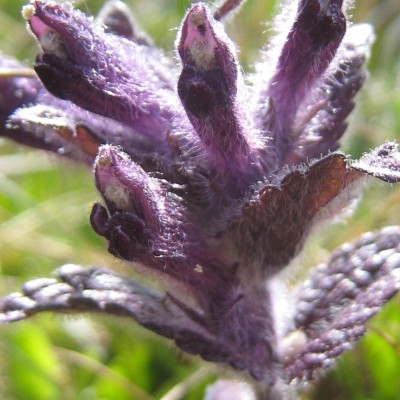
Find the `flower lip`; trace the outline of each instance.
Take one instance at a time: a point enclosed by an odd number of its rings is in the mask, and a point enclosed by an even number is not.
[[[121,155],[116,152],[112,147],[107,145],[100,147],[99,152],[94,165],[95,170],[96,184],[98,189],[102,194],[111,210],[115,207],[119,210],[127,211],[132,209],[132,206],[128,188],[124,184],[121,180],[118,173],[118,167],[119,161],[123,161]],[[117,157],[122,159],[117,161]]]
[[[200,5],[195,5],[188,15],[188,19],[193,28],[197,30],[199,34],[203,36],[206,34],[208,26],[209,25],[206,16],[206,10],[204,6]]]
[[[99,149],[95,164],[97,166],[100,168],[112,168],[116,167],[125,163],[129,163],[130,161],[129,157],[122,151],[122,149],[117,146],[113,145],[102,145]]]
[[[107,168],[112,166],[113,164],[113,157],[109,148],[107,147],[101,147],[98,153],[98,155],[96,161],[96,165],[101,168]]]
[[[61,36],[61,35],[47,25],[42,22],[38,17],[34,16],[29,20],[30,27],[33,33],[36,37],[44,53],[49,54],[53,54],[57,56],[62,59],[72,61],[64,41]]]
[[[215,63],[215,50],[217,49],[218,45],[215,39],[213,30],[208,19],[209,17],[206,8],[201,4],[196,4],[189,12],[182,30],[182,35],[179,42],[178,50],[184,65],[190,65],[202,70],[207,70],[213,67]]]
[[[94,169],[95,179],[97,188],[102,195],[107,205],[107,207],[111,215],[122,212],[134,215],[135,218],[139,218],[145,222],[147,227],[155,231],[159,229],[158,210],[159,205],[156,200],[157,188],[141,167],[133,162],[126,153],[122,152],[120,148],[110,145],[104,145],[100,147],[98,155],[95,162]]]
[[[68,9],[61,7],[61,5],[51,1],[45,1],[37,0],[33,2],[23,10],[23,16],[27,21],[32,32],[35,35],[44,54],[52,54],[66,61],[74,63],[78,63],[81,44],[88,35],[85,35],[85,31],[89,28],[83,18],[72,16]],[[75,36],[79,31],[79,37]]]

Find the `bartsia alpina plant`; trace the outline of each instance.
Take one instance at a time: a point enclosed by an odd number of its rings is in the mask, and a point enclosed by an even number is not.
[[[1,134],[26,145],[54,152],[90,166],[102,201],[95,204],[89,220],[95,232],[106,239],[109,252],[132,267],[147,274],[163,285],[152,289],[104,268],[67,265],[58,269],[56,278],[37,279],[24,284],[21,293],[9,295],[0,302],[0,322],[14,322],[41,312],[100,312],[132,318],[143,326],[171,340],[183,351],[236,371],[237,381],[220,380],[207,390],[206,399],[286,398],[303,383],[314,379],[366,332],[365,324],[398,290],[400,283],[400,227],[390,227],[367,235],[336,250],[325,264],[313,270],[307,282],[283,295],[281,274],[301,252],[308,237],[318,225],[344,215],[354,207],[367,183],[374,178],[393,183],[400,181],[400,154],[396,143],[386,143],[354,161],[337,151],[354,98],[365,80],[365,66],[374,34],[368,25],[350,26],[346,18],[347,3],[342,0],[298,0],[285,6],[279,33],[251,76],[244,77],[237,60],[237,50],[224,31],[221,21],[238,2],[228,1],[212,13],[205,3],[195,3],[184,16],[175,45],[180,63],[170,60],[139,30],[124,3],[109,2],[95,21],[66,3],[34,0],[23,9],[23,16],[41,48],[34,65],[37,76],[21,76],[21,64],[2,55],[1,67],[11,73],[0,80],[0,110]]]

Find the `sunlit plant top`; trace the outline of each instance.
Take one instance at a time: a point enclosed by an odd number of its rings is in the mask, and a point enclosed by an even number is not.
[[[255,72],[245,77],[237,61],[237,49],[224,32],[223,19],[241,2],[228,0],[216,10],[203,3],[195,3],[184,16],[176,41],[176,53],[180,63],[168,58],[138,28],[124,3],[107,2],[97,19],[90,18],[66,2],[32,0],[22,11],[28,27],[41,48],[34,64],[35,75],[14,59],[0,57],[0,134],[23,144],[52,152],[85,164],[93,170],[94,181],[102,200],[94,205],[89,219],[94,231],[105,239],[111,254],[159,284],[146,286],[104,268],[66,265],[58,269],[56,278],[37,279],[26,283],[21,292],[12,294],[0,301],[0,323],[22,320],[42,311],[107,313],[135,319],[139,324],[175,342],[180,349],[212,363],[229,366],[237,380],[219,380],[207,389],[206,400],[289,398],[306,382],[314,380],[366,332],[365,323],[397,292],[400,282],[400,227],[390,227],[364,236],[335,250],[325,264],[312,270],[309,280],[295,288],[285,288],[281,274],[300,253],[309,236],[319,224],[347,215],[355,206],[367,184],[374,178],[393,183],[400,181],[400,155],[397,144],[389,141],[354,161],[338,150],[354,100],[365,79],[364,69],[374,35],[369,25],[350,25],[346,19],[347,2],[342,0],[298,0],[285,6],[278,21],[278,35],[261,56]]]

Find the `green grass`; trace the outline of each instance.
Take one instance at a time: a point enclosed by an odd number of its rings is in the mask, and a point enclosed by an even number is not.
[[[206,383],[214,378],[198,372],[203,364],[177,353],[170,344],[125,320],[87,316],[70,318],[48,315],[41,315],[31,320],[13,325],[0,327],[0,398],[16,400],[52,400],[159,399],[173,387],[192,377],[194,382],[185,399],[200,399]],[[0,146],[0,295],[16,290],[26,280],[41,276],[48,276],[54,268],[65,263],[94,264],[123,268],[122,263],[107,255],[105,243],[94,234],[88,223],[91,204],[98,199],[89,170],[64,161],[60,164],[56,157],[22,148],[5,141]],[[376,27],[378,40],[372,55],[370,79],[358,99],[358,108],[352,117],[345,143],[345,151],[356,156],[387,139],[395,139],[400,133],[400,86],[399,59],[400,4],[398,0],[376,1],[359,0],[353,14],[356,21],[372,21]],[[364,399],[391,400],[400,398],[400,317],[398,313],[399,301],[398,296],[369,325],[374,329],[354,349],[341,359],[336,368],[304,394],[304,399],[343,400]],[[353,216],[345,223],[330,228],[313,240],[305,258],[307,265],[314,265],[323,261],[330,250],[368,230],[400,223],[400,189],[375,183]],[[269,26],[265,24],[276,8],[274,1],[248,0],[243,9],[231,22],[228,30],[241,47],[241,60],[246,67],[251,66],[258,57],[258,50],[268,39]],[[154,37],[157,44],[171,52],[177,26],[189,2],[181,0],[137,0],[131,5],[141,26]],[[36,50],[35,42],[25,31],[20,12],[23,2],[14,0],[0,0],[0,49],[31,64]],[[82,9],[96,12],[102,2],[88,1],[79,4]]]

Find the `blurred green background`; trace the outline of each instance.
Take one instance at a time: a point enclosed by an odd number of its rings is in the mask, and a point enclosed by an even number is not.
[[[31,320],[10,326],[0,326],[0,400],[38,400],[169,399],[201,399],[205,385],[214,379],[213,373],[198,360],[188,359],[166,342],[125,320],[92,316],[73,317],[41,315]],[[98,198],[89,171],[49,155],[16,146],[7,141],[0,141],[0,296],[17,289],[24,281],[41,276],[48,276],[55,267],[68,263],[106,265],[123,269],[123,264],[107,254],[104,243],[92,231],[87,222],[91,206]],[[400,2],[396,0],[358,0],[351,12],[355,21],[373,23],[378,35],[370,63],[370,77],[358,100],[344,144],[345,151],[357,157],[370,148],[387,140],[400,136]],[[344,400],[400,400],[400,327],[399,296],[389,303],[381,314],[370,322],[371,332],[342,358],[335,368],[314,386],[306,388],[303,399]],[[325,230],[311,241],[303,260],[307,268],[323,261],[331,249],[369,230],[400,223],[400,188],[374,183],[356,212],[348,221]],[[258,49],[267,43],[271,27],[269,22],[277,9],[275,0],[248,0],[240,12],[227,25],[229,33],[239,45],[242,64],[249,71],[258,57]],[[190,2],[182,0],[137,0],[128,2],[142,28],[154,38],[155,43],[171,54],[177,27]],[[0,0],[0,49],[31,64],[37,49],[33,40],[26,32],[19,10],[25,2],[18,0]],[[103,2],[89,1],[75,3],[87,13],[95,14]],[[176,397],[176,389],[188,387],[184,397]]]

